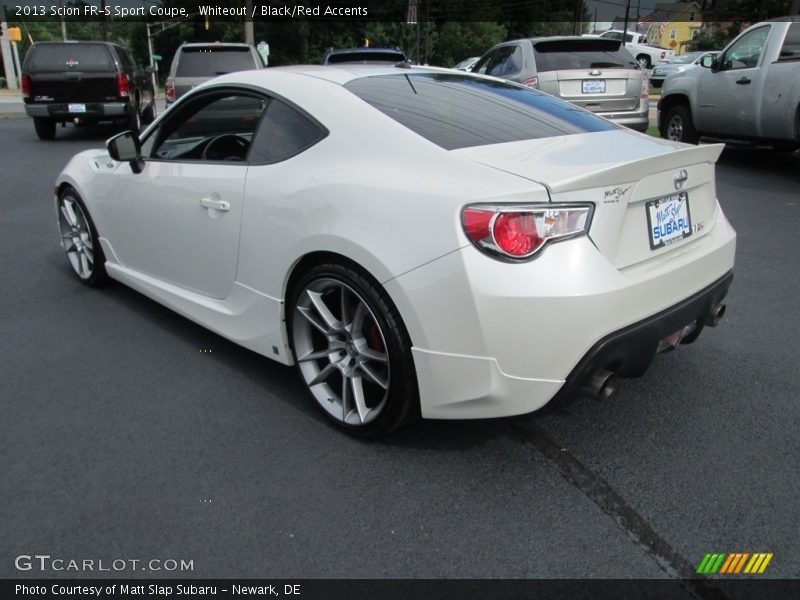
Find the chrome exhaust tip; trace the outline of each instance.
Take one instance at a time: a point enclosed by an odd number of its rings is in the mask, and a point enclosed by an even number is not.
[[[590,396],[598,400],[607,400],[612,396],[616,389],[616,377],[615,373],[604,369],[600,369],[591,376],[583,390]]]
[[[716,327],[721,321],[724,316],[726,309],[726,305],[722,303],[716,305],[711,309],[706,317],[705,321],[705,325],[712,327]]]

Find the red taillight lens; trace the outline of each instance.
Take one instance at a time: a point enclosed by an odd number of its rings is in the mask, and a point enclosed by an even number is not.
[[[174,85],[174,81],[170,79],[166,81],[165,95],[167,100],[174,101],[176,98],[175,89]]]
[[[521,82],[522,85],[530,87],[534,87],[537,86],[538,82],[538,78],[537,77],[533,77],[525,80]]]
[[[546,243],[583,235],[588,232],[594,206],[587,204],[557,204],[500,205],[480,204],[465,207],[462,213],[462,224],[466,235],[477,248],[493,256],[502,256],[513,259],[525,259],[533,257]]]
[[[21,78],[21,89],[23,97],[29,97],[30,95],[31,82],[29,74],[23,74]]]
[[[495,220],[493,230],[495,241],[499,249],[512,257],[522,257],[531,254],[540,248],[544,242],[538,233],[533,213],[504,212],[499,214]]]
[[[127,75],[120,73],[117,77],[118,97],[129,97],[130,93],[129,81]]]

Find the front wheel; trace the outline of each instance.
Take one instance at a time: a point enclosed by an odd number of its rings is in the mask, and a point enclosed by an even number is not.
[[[100,286],[108,281],[108,276],[105,269],[105,259],[98,238],[98,234],[82,200],[72,188],[65,188],[59,196],[58,203],[59,223],[63,246],[68,260],[74,272],[83,283],[92,287]]]
[[[296,361],[302,377],[315,401],[338,426],[356,435],[372,435],[389,432],[417,418],[419,413],[418,390],[409,337],[397,311],[385,291],[364,272],[345,262],[317,266],[308,271],[294,287],[287,309],[288,328]]]
[[[666,116],[664,129],[662,135],[665,139],[692,144],[696,144],[700,139],[694,127],[693,122],[689,108],[684,105],[676,105],[669,110]]]

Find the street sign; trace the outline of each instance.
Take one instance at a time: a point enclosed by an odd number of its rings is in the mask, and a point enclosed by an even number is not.
[[[265,65],[268,65],[269,50],[269,46],[266,42],[262,41],[256,46],[257,50],[263,61]]]
[[[7,27],[7,33],[9,41],[14,42],[19,42],[22,40],[21,31],[20,27]]]
[[[158,54],[153,54],[152,57],[154,61],[160,61],[162,60],[162,56]]]

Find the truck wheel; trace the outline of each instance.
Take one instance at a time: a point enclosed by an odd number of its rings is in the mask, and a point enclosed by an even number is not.
[[[40,117],[34,117],[34,125],[36,133],[40,140],[53,140],[56,132],[56,121],[52,119]]]
[[[662,134],[665,139],[692,144],[697,144],[699,137],[694,127],[690,111],[688,107],[684,105],[676,105],[669,110],[666,117],[664,130]]]
[[[637,56],[637,60],[641,68],[646,70],[651,68],[651,61],[649,56],[643,54]]]

